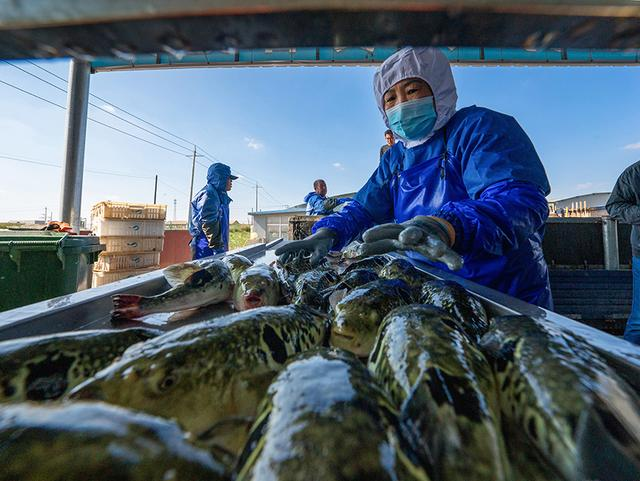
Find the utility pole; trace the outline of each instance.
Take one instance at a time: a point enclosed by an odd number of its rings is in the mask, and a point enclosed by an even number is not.
[[[258,212],[258,190],[260,187],[258,183],[256,181],[255,190],[255,212]]]
[[[48,218],[48,210],[46,206],[45,205],[44,212],[44,221],[46,225]]]
[[[189,205],[188,214],[188,218],[187,220],[191,219],[191,212],[192,208],[191,203],[193,196],[194,177],[195,175],[195,166],[197,154],[196,146],[194,145],[192,161],[191,184],[190,189],[190,193],[188,205]]]
[[[158,175],[156,173],[155,178],[154,191],[153,204],[156,204],[157,198],[158,179]]]
[[[173,221],[175,222],[177,219],[176,215],[177,203],[177,199],[174,198],[173,203]]]

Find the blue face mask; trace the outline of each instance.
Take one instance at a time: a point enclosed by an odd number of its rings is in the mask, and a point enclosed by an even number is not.
[[[429,96],[419,99],[406,101],[393,107],[386,111],[386,113],[391,130],[407,140],[418,140],[428,135],[432,130],[438,117],[434,107],[433,96]]]

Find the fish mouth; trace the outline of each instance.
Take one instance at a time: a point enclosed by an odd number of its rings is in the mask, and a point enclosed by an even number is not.
[[[245,307],[250,309],[260,307],[263,305],[263,301],[262,296],[256,293],[248,293],[243,296],[243,300]]]
[[[355,336],[346,334],[340,333],[334,331],[334,332],[331,333],[331,335],[340,339],[341,339],[349,341],[353,341],[355,338]]]

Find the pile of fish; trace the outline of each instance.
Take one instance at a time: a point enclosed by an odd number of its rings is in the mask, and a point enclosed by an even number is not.
[[[162,332],[144,327],[70,333],[0,342],[0,480],[104,480],[369,481],[527,481],[640,480],[640,400],[636,391],[581,339],[526,317],[489,318],[481,301],[456,283],[434,280],[404,259],[385,256],[324,262],[315,268],[302,256],[284,264],[256,265],[242,256],[232,255],[219,260],[196,261],[172,266],[163,271],[170,289],[156,296],[119,295],[114,298],[113,319],[140,319],[149,314],[197,308],[215,303],[231,303],[237,312]]]

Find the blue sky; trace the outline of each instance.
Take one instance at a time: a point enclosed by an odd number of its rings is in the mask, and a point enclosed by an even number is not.
[[[316,177],[326,178],[330,194],[357,190],[376,167],[385,129],[371,93],[372,67],[266,67],[260,68],[164,70],[92,74],[91,92],[178,135],[202,145],[210,153],[261,184],[259,207],[267,210],[300,203]],[[513,115],[531,137],[546,168],[552,185],[551,199],[610,189],[621,171],[640,157],[640,67],[455,67],[454,71],[459,97],[458,107],[475,104]],[[191,166],[190,159],[138,141],[90,122],[87,130],[85,168],[142,177],[134,178],[87,171],[83,191],[83,213],[86,217],[92,204],[104,199],[152,203],[154,174],[160,175],[158,201],[169,205],[169,218],[173,219],[173,200],[177,199],[177,219],[186,218]],[[59,165],[63,164],[65,111],[0,84],[0,156],[11,156]],[[3,173],[0,185],[0,219],[36,219],[47,207],[58,215],[62,168],[0,158]],[[0,68],[0,78],[63,105],[67,103],[65,94],[4,63]],[[244,221],[256,201],[248,177],[233,186],[232,218]],[[91,107],[89,116],[182,151]],[[64,60],[38,64],[66,78],[69,65]],[[18,63],[23,68],[64,87],[63,83],[28,63]],[[196,191],[205,181],[205,167],[196,166]]]

